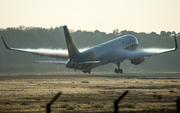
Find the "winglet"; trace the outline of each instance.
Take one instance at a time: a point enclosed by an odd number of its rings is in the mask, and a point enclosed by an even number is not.
[[[178,47],[177,39],[175,35],[175,50],[173,51],[176,51]]]
[[[76,47],[75,43],[74,43],[73,39],[72,39],[68,29],[67,26],[63,26],[65,37],[68,51],[70,60],[71,60],[77,57],[80,53]]]
[[[7,44],[4,38],[3,37],[2,35],[1,37],[6,48],[11,50],[11,49]]]

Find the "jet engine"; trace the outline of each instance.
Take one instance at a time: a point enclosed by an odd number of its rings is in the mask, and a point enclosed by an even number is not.
[[[144,58],[139,58],[131,60],[131,63],[137,65],[142,63],[143,61],[144,63],[145,58],[143,57]]]

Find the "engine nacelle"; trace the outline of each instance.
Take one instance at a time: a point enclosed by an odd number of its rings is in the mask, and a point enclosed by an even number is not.
[[[144,58],[139,58],[131,60],[131,63],[137,65],[142,63],[143,61],[144,63],[145,58],[143,57]]]

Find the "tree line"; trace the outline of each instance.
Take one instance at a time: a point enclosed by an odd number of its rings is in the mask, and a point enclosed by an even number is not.
[[[0,35],[4,37],[10,47],[19,48],[32,48],[36,49],[36,48],[65,49],[67,48],[66,45],[64,34],[62,26],[54,28],[50,28],[32,27],[18,26],[20,27],[12,28],[0,29]],[[92,31],[85,31],[79,30],[75,31],[70,29],[71,34],[78,48],[90,48],[94,46],[109,40],[125,35],[129,34],[133,35],[137,37],[139,42],[138,49],[143,48],[149,48],[153,47],[160,48],[174,48],[174,40],[171,36],[176,32],[165,31],[161,31],[159,35],[155,32],[148,33],[142,32],[136,33],[138,32],[124,30],[120,31],[117,29],[112,31],[112,33],[106,33],[98,30]],[[75,71],[65,68],[67,67],[54,64],[41,64],[33,63],[34,60],[58,60],[53,58],[41,57],[37,56],[26,53],[17,52],[6,50],[3,43],[1,39],[0,44],[0,73],[12,73],[19,72],[17,73],[26,72],[71,72]],[[178,72],[180,65],[180,60],[179,56],[180,54],[179,49],[175,52],[153,56],[147,59],[141,64],[137,66],[133,65],[128,60],[121,62],[121,68],[124,69],[124,72]],[[100,72],[112,72],[116,66],[112,63],[107,65],[97,68],[91,71]],[[177,38],[179,44],[180,42],[180,33],[177,33]]]

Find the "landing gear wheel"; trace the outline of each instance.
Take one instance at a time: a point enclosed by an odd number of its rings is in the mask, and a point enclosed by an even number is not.
[[[121,68],[120,71],[121,75],[123,72],[123,70]]]
[[[89,70],[88,72],[90,75],[91,71],[91,70]]]
[[[119,73],[121,73],[122,75],[123,71],[124,70],[120,69],[120,62],[118,61],[114,63],[119,67],[117,68],[116,69],[115,67],[114,72],[118,74]]]
[[[114,72],[118,74],[119,73],[121,73],[122,75],[123,71],[123,70],[119,68],[120,69],[115,68],[117,69],[114,69]]]
[[[91,72],[91,70],[87,70],[89,71],[83,71],[85,74],[88,73],[90,74]]]
[[[118,73],[116,67],[114,70],[115,73]]]

